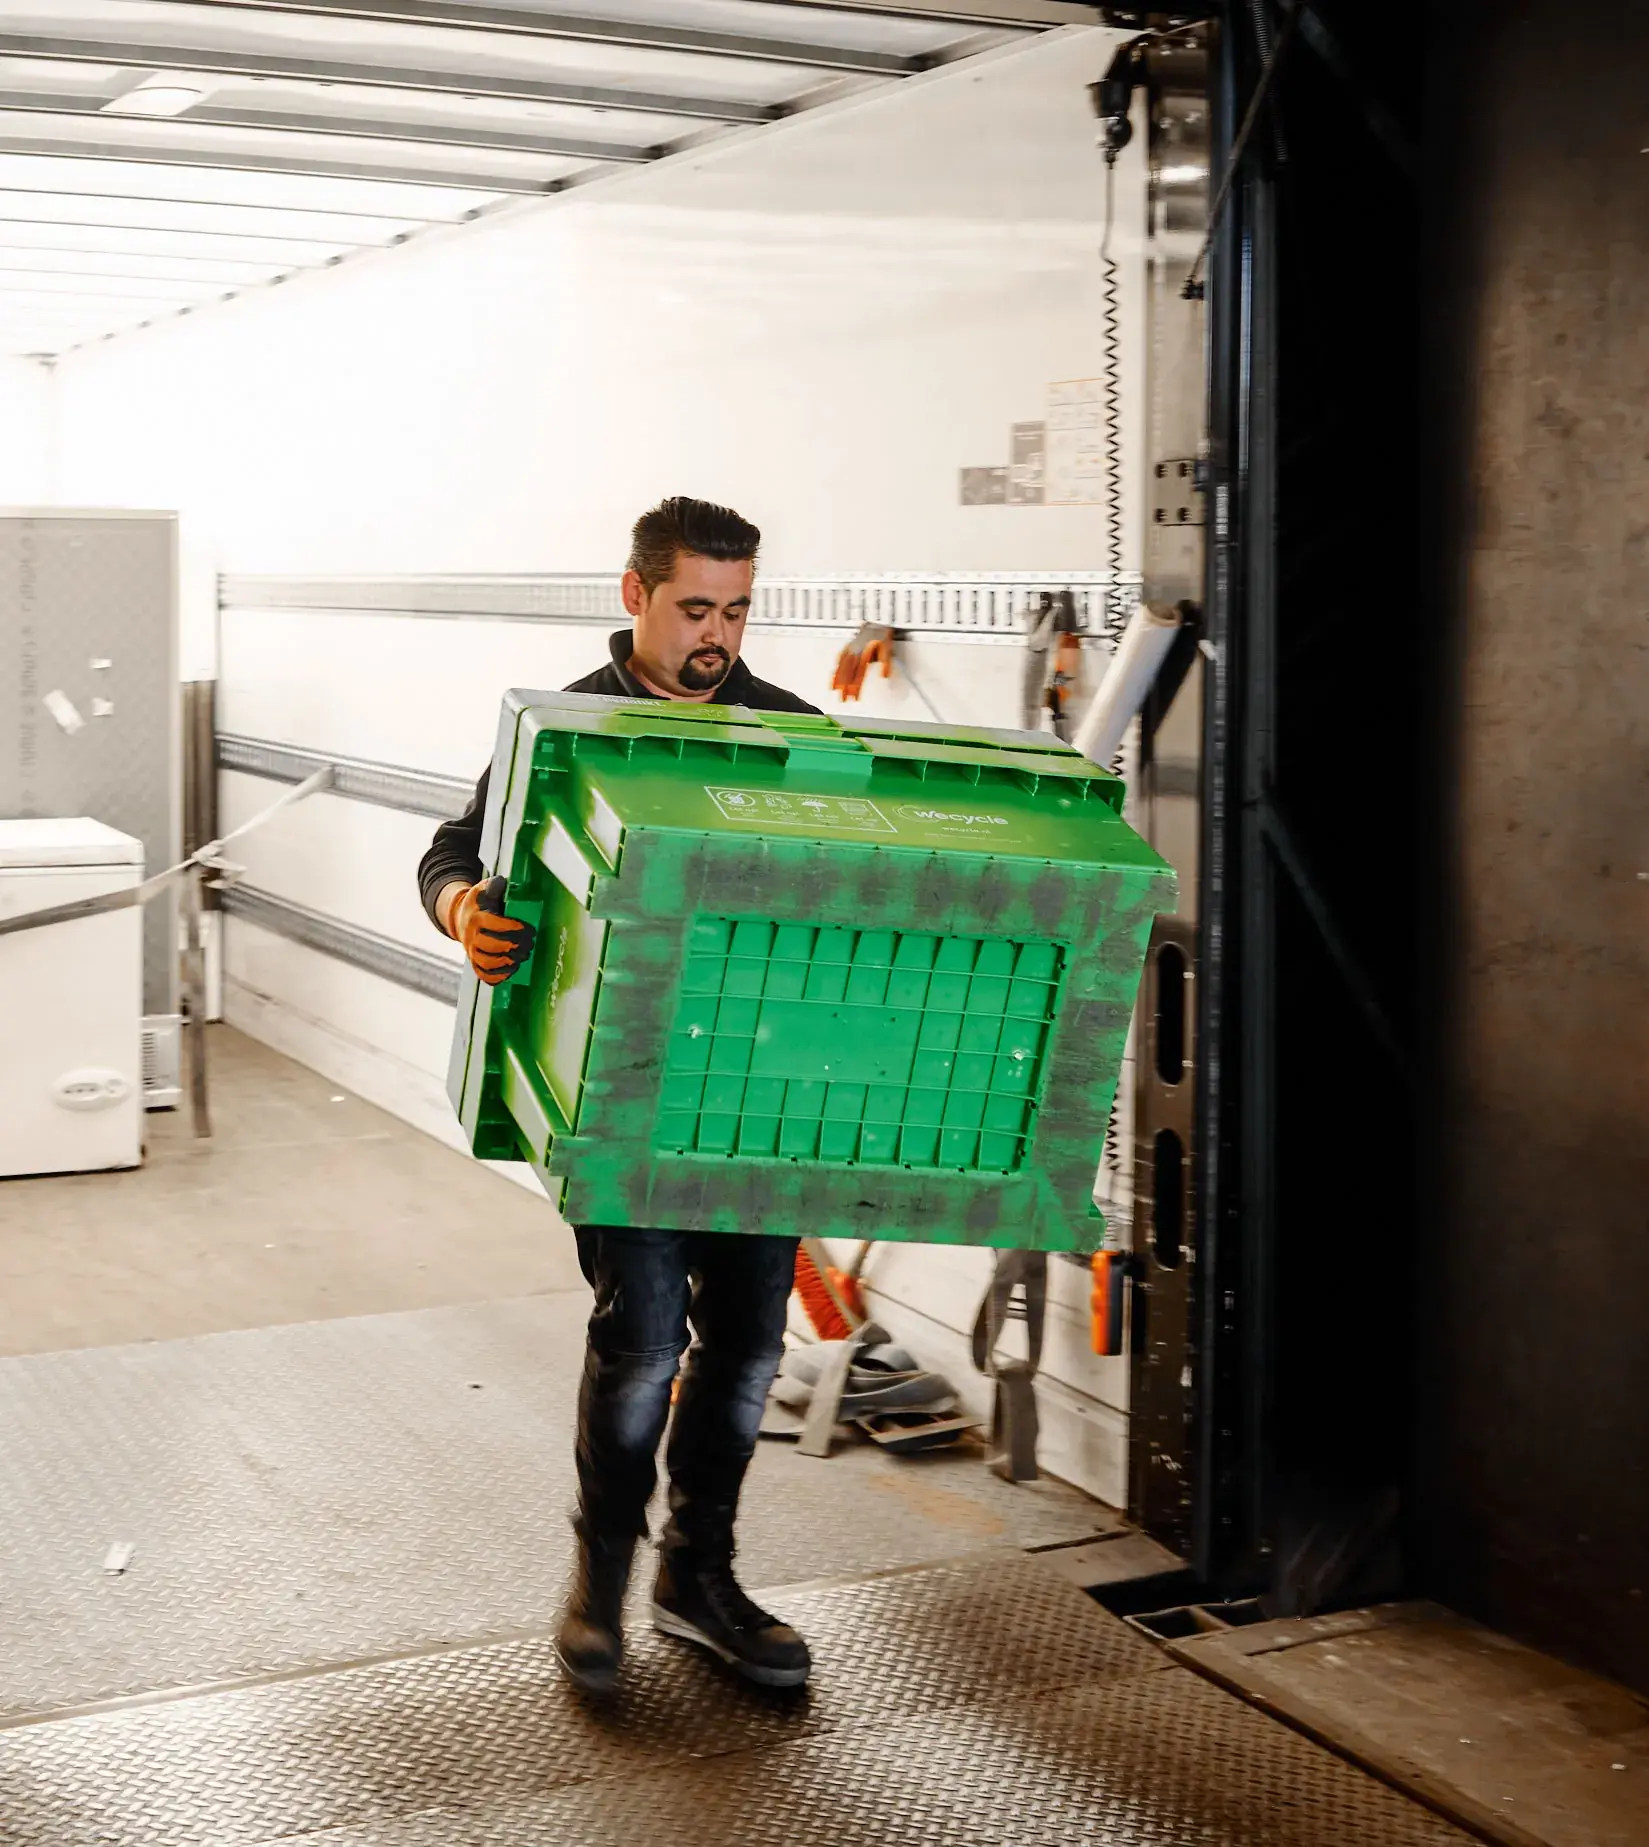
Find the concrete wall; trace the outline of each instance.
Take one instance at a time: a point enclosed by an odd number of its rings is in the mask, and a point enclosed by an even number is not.
[[[1439,68],[1438,117],[1467,125],[1455,154],[1452,219],[1439,227],[1436,311],[1456,313],[1439,354],[1439,379],[1462,381],[1444,484],[1460,516],[1449,560],[1460,639],[1453,742],[1458,778],[1453,867],[1457,911],[1450,1086],[1439,1126],[1445,1185],[1433,1367],[1430,1564],[1434,1588],[1494,1622],[1643,1687],[1649,1687],[1649,312],[1649,155],[1644,154],[1643,74],[1649,67],[1649,16],[1625,3],[1588,9],[1584,34],[1561,0],[1521,0],[1493,25],[1469,20]]]

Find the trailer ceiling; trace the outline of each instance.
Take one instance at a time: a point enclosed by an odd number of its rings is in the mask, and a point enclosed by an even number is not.
[[[485,0],[9,0],[0,17],[0,352],[49,356],[440,225],[463,222],[522,195],[548,195],[1060,26],[1095,24],[1097,8],[1051,0]]]

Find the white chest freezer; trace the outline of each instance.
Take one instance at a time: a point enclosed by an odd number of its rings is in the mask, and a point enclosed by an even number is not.
[[[132,1167],[140,1163],[143,1104],[141,1054],[143,922],[141,908],[133,907],[0,937],[0,1177]],[[142,842],[93,819],[0,820],[0,919],[136,886],[143,878]],[[8,1203],[0,1191],[0,1223]]]

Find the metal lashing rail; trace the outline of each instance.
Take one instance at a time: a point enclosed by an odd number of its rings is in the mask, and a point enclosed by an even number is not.
[[[382,762],[349,758],[273,741],[220,733],[215,743],[219,770],[231,770],[278,782],[298,784],[325,768],[332,772],[326,789],[332,794],[438,820],[455,818],[463,813],[473,795],[473,782]]]
[[[1084,633],[1107,634],[1107,615],[1120,599],[1130,608],[1139,591],[1139,574],[1099,570],[1063,572],[933,573],[792,576],[762,575],[757,580],[751,625],[761,629],[855,629],[869,622],[927,638],[1017,642],[1026,637],[1029,615],[1047,592],[1071,591]],[[410,615],[428,619],[471,619],[547,623],[623,623],[617,573],[525,576],[338,578],[226,576],[220,580],[219,603],[224,612],[306,610],[332,614]]]
[[[220,896],[224,912],[356,968],[445,1004],[457,1004],[461,972],[459,965],[431,952],[415,948],[242,884],[226,887]]]

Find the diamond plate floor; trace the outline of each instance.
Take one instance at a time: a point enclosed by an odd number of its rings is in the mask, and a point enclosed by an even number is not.
[[[1456,1847],[1464,1836],[1190,1673],[1022,1549],[1076,1540],[1115,1521],[1057,1483],[1011,1489],[963,1453],[898,1462],[863,1447],[813,1462],[780,1445],[760,1451],[743,1527],[745,1573],[813,1642],[817,1677],[806,1696],[760,1695],[636,1621],[624,1692],[605,1710],[583,1704],[561,1683],[546,1636],[565,1580],[572,1405],[586,1305],[580,1296],[549,1297],[0,1361],[0,1847],[540,1847],[725,1847],[1064,1847]],[[100,1569],[113,1540],[138,1547],[125,1577]]]
[[[571,1490],[571,1420],[588,1300],[581,1293],[0,1361],[0,1584],[6,1587],[0,1665],[0,1716],[44,1712],[88,1701],[503,1635],[548,1624],[564,1589]],[[782,1446],[762,1447],[741,1523],[744,1572],[757,1585],[856,1576],[992,1546],[1060,1543],[1107,1525],[1106,1511],[1054,1482],[1014,1490],[965,1455],[897,1462],[861,1447],[813,1462]],[[105,1577],[101,1559],[117,1539],[138,1547],[127,1576]]]
[[[308,1840],[320,1847],[559,1847],[742,1843],[742,1847],[1049,1847],[1074,1841],[1164,1847],[1459,1847],[1465,1836],[1181,1668],[1030,1557],[1002,1552],[773,1598],[815,1643],[816,1685],[808,1696],[760,1696],[676,1644],[638,1637],[623,1698],[608,1712],[568,1696],[543,1637],[428,1654],[0,1729],[0,1843],[10,1847],[218,1847]]]

